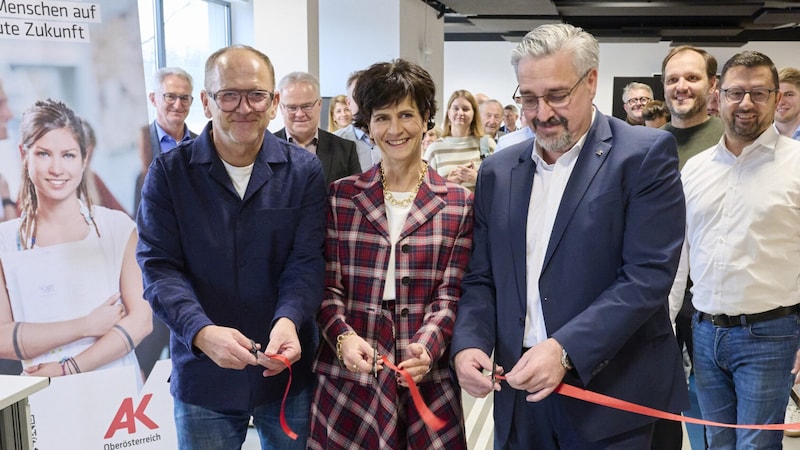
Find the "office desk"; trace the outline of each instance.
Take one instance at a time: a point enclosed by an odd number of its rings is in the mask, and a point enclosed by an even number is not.
[[[0,375],[0,449],[13,449],[28,450],[32,448],[32,439],[29,420],[30,414],[28,403],[28,396],[45,388],[50,385],[50,379],[46,377],[39,377]]]

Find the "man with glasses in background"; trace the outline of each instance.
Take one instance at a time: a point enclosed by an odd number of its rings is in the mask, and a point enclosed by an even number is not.
[[[796,237],[800,223],[800,143],[779,134],[772,124],[776,108],[781,99],[778,73],[772,61],[760,52],[746,51],[735,55],[723,65],[718,92],[721,118],[725,129],[722,139],[715,145],[690,159],[683,168],[682,178],[686,200],[686,240],[675,284],[684,285],[687,271],[691,271],[693,303],[697,311],[693,319],[694,363],[698,402],[704,419],[724,423],[755,424],[773,424],[782,422],[794,376],[789,371],[798,372],[795,356],[800,340],[800,293],[797,282],[800,277],[800,240]],[[780,430],[733,429],[706,426],[706,436],[709,448],[780,448],[783,435]]]
[[[171,328],[172,373],[170,387],[174,400],[178,447],[182,449],[241,448],[251,415],[264,449],[304,449],[309,430],[309,415],[313,384],[311,364],[318,341],[314,319],[323,295],[327,190],[321,162],[308,152],[273,136],[266,130],[281,98],[275,91],[274,69],[268,57],[250,46],[236,46],[219,49],[206,60],[204,89],[200,98],[209,123],[197,138],[159,157],[153,164],[145,181],[137,222],[140,237],[136,255],[144,277],[144,296],[158,316]],[[281,400],[290,378],[285,362],[291,365],[291,384],[285,407],[286,424],[299,436],[294,441],[281,429]],[[267,358],[278,354],[286,360]]]
[[[149,101],[156,110],[156,118],[149,126],[150,146],[151,152],[140,152],[142,170],[136,180],[134,204],[134,216],[140,203],[142,186],[150,163],[161,154],[169,151],[186,141],[194,139],[197,135],[191,131],[185,123],[193,100],[193,80],[189,73],[178,67],[165,67],[156,71],[153,78],[154,91],[148,94]],[[169,330],[159,318],[153,315],[153,331],[137,346],[136,354],[144,375],[148,376],[156,362],[169,348]]]
[[[644,119],[642,115],[642,110],[647,103],[653,99],[653,92],[651,87],[646,84],[638,82],[632,82],[624,87],[622,97],[623,103],[623,107],[627,115],[626,120],[630,125],[644,125]]]
[[[193,101],[193,81],[191,75],[183,69],[176,67],[165,67],[158,70],[154,76],[154,91],[149,93],[149,99],[156,111],[156,119],[151,123],[150,130],[154,159],[158,154],[167,152],[184,141],[195,138],[197,135],[189,130],[185,123]]]
[[[543,25],[528,33],[511,55],[519,86],[515,94],[536,137],[508,148],[483,161],[476,186],[474,248],[463,284],[451,349],[459,383],[469,394],[479,398],[495,391],[495,449],[649,449],[654,419],[551,394],[562,382],[664,411],[678,412],[690,406],[681,361],[665,306],[677,265],[684,234],[684,206],[674,137],[658,129],[632,126],[598,112],[592,104],[598,87],[599,43],[584,30],[565,24]],[[483,370],[505,375],[505,382],[484,375]]]
[[[361,168],[355,142],[337,136],[319,128],[321,109],[321,102],[319,82],[312,74],[304,72],[293,72],[283,77],[279,82],[277,89],[280,94],[280,107],[285,127],[276,132],[275,136],[300,146],[318,157],[322,163],[327,183],[361,172]]]
[[[150,146],[152,153],[141,153],[142,163],[143,168],[136,182],[134,205],[134,212],[138,208],[143,180],[151,161],[157,158],[159,154],[168,152],[183,142],[194,139],[197,135],[187,128],[185,121],[193,101],[193,79],[189,73],[178,67],[165,67],[156,71],[153,77],[154,91],[148,94],[149,101],[156,111],[156,118],[149,126]],[[157,334],[154,328],[153,338]]]

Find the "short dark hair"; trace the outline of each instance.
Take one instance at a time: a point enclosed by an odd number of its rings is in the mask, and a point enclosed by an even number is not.
[[[704,60],[706,67],[706,74],[709,81],[713,80],[716,76],[718,64],[716,58],[705,50],[689,45],[682,45],[671,49],[663,60],[661,69],[663,77],[665,73],[666,66],[671,59],[677,54],[686,51],[692,51],[700,55]]]
[[[779,76],[776,66],[770,58],[764,54],[757,51],[743,51],[731,57],[723,66],[720,79],[720,88],[727,72],[734,67],[744,67],[748,68],[763,67],[767,67],[771,72],[774,84],[773,89],[779,89]]]
[[[435,85],[429,73],[420,66],[402,59],[396,59],[389,62],[383,62],[374,64],[362,72],[358,78],[353,96],[358,107],[358,111],[354,117],[355,125],[360,128],[367,129],[374,110],[399,103],[407,97],[411,98],[424,120],[430,121],[435,115],[437,108],[435,97]]]

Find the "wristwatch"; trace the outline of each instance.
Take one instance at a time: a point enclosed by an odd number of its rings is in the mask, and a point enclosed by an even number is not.
[[[574,367],[570,358],[566,350],[562,347],[561,361],[561,365],[568,371],[573,369]]]

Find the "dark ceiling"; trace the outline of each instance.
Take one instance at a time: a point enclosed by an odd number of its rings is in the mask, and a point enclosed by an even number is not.
[[[422,0],[437,11],[444,20],[445,41],[519,41],[528,31],[544,23],[564,22],[581,27],[593,34],[601,42],[651,42],[668,41],[676,45],[687,43],[702,46],[740,46],[750,41],[800,41],[800,1],[761,1],[701,0],[697,1],[567,0]]]

